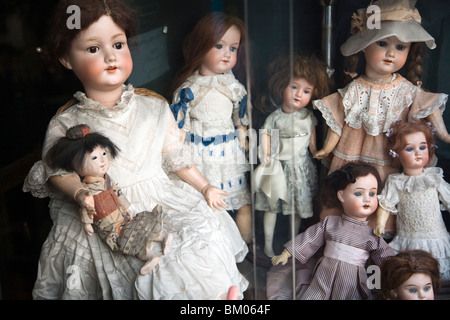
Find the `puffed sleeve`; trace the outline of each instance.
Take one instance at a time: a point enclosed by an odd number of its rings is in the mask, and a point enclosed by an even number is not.
[[[341,136],[344,123],[345,116],[343,103],[341,92],[337,92],[320,99],[313,101],[313,107],[321,112],[322,116],[326,122],[326,123],[329,128],[340,136]]]
[[[162,163],[164,170],[169,171],[176,171],[186,167],[193,167],[193,161],[191,155],[190,149],[184,142],[184,136],[178,127],[178,125],[170,109],[166,109],[169,114],[167,118],[168,118],[167,128],[162,151]]]
[[[384,209],[388,211],[392,214],[397,214],[398,210],[397,210],[396,206],[399,202],[399,190],[397,184],[393,181],[392,177],[397,175],[395,174],[389,176],[381,193],[378,197],[379,203],[380,206]]]
[[[189,132],[191,128],[190,120],[191,102],[195,97],[195,88],[191,87],[187,87],[184,85],[175,91],[173,98],[170,108],[178,126],[178,128],[182,129],[187,132]]]
[[[414,99],[409,111],[408,118],[412,120],[416,120],[424,118],[433,113],[438,109],[439,109],[442,114],[444,112],[446,103],[448,98],[447,94],[439,93],[435,93],[427,92],[419,88],[418,87],[414,96]]]
[[[439,199],[441,202],[441,210],[450,212],[450,184],[445,181],[443,177],[443,173],[442,169],[440,167],[440,175],[439,182],[437,188]]]
[[[48,180],[51,176],[60,175],[67,175],[75,173],[60,169],[51,169],[43,160],[39,160],[33,165],[24,181],[23,188],[22,188],[24,192],[30,192],[35,197],[41,198],[61,196],[61,194],[53,188]],[[50,122],[45,137],[43,146],[42,159],[44,159],[46,154],[53,144],[60,138],[64,136],[67,129],[54,118]]]

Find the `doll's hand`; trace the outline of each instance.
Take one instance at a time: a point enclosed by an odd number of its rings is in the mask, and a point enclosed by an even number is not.
[[[276,256],[272,257],[271,261],[274,266],[279,264],[280,263],[283,265],[285,265],[290,257],[291,256],[288,251],[284,250],[281,254]]]
[[[96,215],[95,207],[95,203],[93,195],[87,190],[86,189],[82,189],[77,192],[75,196],[75,199],[81,207],[85,209],[89,218],[93,219],[93,216]]]
[[[205,185],[201,191],[201,192],[205,198],[209,206],[213,209],[221,210],[226,208],[226,204],[224,200],[222,199],[222,195],[228,196],[227,192],[220,189],[209,184]]]
[[[261,158],[261,162],[264,164],[268,164],[271,160],[271,156],[270,154],[266,154]]]
[[[322,149],[318,151],[314,154],[313,153],[313,158],[318,159],[324,159],[328,157],[329,153],[330,152],[327,152],[323,149]]]
[[[90,236],[94,233],[94,231],[92,225],[89,223],[84,223],[83,227],[86,233]]]
[[[383,226],[379,226],[377,225],[374,230],[374,234],[379,237],[383,236],[381,235],[385,233],[385,227]]]
[[[238,136],[240,144],[240,147],[246,151],[250,150],[249,149],[249,143],[246,134],[246,129],[242,126],[238,126]]]
[[[125,213],[126,214],[126,218],[130,221],[134,220],[133,214],[129,211],[127,209]]]

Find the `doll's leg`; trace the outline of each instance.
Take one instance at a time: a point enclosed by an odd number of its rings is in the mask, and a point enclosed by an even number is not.
[[[236,217],[236,223],[240,232],[241,235],[244,241],[248,244],[252,242],[252,217],[251,206],[249,205],[245,205],[238,209],[238,211]]]
[[[172,242],[173,238],[173,234],[165,231],[163,231],[162,234],[162,238],[163,254],[164,256],[168,252]]]
[[[93,228],[91,223],[85,223],[84,222],[83,227],[85,231],[89,236],[93,234],[94,232]]]
[[[268,257],[272,258],[275,254],[273,250],[273,239],[276,222],[277,217],[277,213],[273,212],[264,212],[264,216],[263,220],[264,230],[265,243],[264,252]]]
[[[140,274],[143,275],[147,274],[152,270],[153,270],[158,263],[159,263],[160,259],[159,257],[155,255],[151,252],[149,255],[148,259],[142,268],[141,267]]]

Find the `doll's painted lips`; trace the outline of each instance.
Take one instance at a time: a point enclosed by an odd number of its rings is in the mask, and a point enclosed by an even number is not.
[[[391,60],[383,60],[385,64],[390,64],[394,62]]]
[[[106,71],[109,73],[113,73],[117,70],[117,66],[113,65],[115,66],[110,66],[106,68]]]

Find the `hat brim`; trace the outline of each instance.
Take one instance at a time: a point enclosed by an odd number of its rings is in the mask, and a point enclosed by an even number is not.
[[[436,46],[434,38],[421,26],[421,24],[414,20],[401,21],[394,21],[382,22],[379,29],[368,29],[362,32],[359,32],[351,36],[341,47],[341,53],[345,56],[349,56],[359,52],[375,42],[395,35],[401,42],[425,42],[430,49],[434,49]]]

